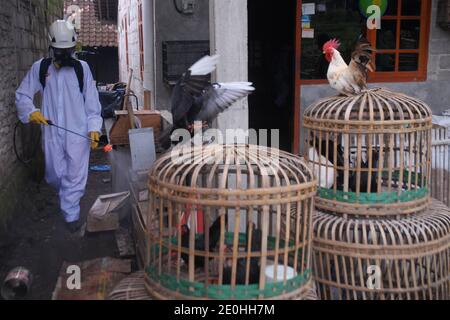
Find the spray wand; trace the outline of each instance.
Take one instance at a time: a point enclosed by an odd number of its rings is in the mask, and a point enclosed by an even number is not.
[[[92,142],[95,142],[102,146],[103,146],[103,151],[106,153],[108,153],[112,151],[113,150],[113,146],[109,144],[105,144],[105,143],[98,140],[95,140],[91,138],[81,134],[57,125],[52,122],[51,120],[47,120],[47,122],[49,125],[54,127],[60,129],[78,136],[83,138]]]

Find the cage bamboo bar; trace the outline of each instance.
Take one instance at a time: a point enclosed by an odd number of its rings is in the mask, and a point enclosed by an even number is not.
[[[108,300],[152,300],[146,289],[145,284],[144,278],[145,274],[142,270],[131,275],[119,282],[119,283],[111,292],[108,296]]]
[[[319,188],[315,206],[322,210],[346,215],[365,216],[407,215],[424,210],[430,201],[430,168],[432,115],[429,107],[420,100],[384,89],[370,89],[357,96],[335,96],[323,99],[307,108],[304,114],[303,125],[306,131],[304,149],[307,158],[310,162],[319,181]]]
[[[432,149],[431,172],[431,193],[432,197],[443,202],[450,207],[450,129],[445,127],[437,126],[437,125],[433,127],[432,134]]]
[[[147,236],[146,286],[151,296],[157,299],[307,299],[311,294],[311,253],[313,197],[316,192],[316,182],[306,162],[296,156],[274,149],[248,145],[211,145],[213,146],[178,149],[179,154],[170,153],[163,156],[157,161],[150,175],[149,184],[150,193]],[[286,213],[291,211],[293,207],[297,208],[292,221]]]
[[[347,218],[318,211],[313,215],[314,229],[313,271],[320,298],[332,300],[385,300],[450,299],[450,209],[441,202],[434,199],[431,205],[426,211],[397,220],[389,218],[369,218],[365,219]],[[376,280],[377,272],[381,278]]]

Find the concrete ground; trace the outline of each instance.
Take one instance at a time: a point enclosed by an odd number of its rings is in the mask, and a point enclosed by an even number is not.
[[[13,218],[6,233],[0,233],[0,282],[4,279],[8,271],[17,266],[23,266],[30,270],[34,278],[31,293],[28,299],[51,299],[63,261],[72,262],[78,262],[99,257],[119,257],[114,232],[93,234],[87,234],[83,237],[70,234],[67,230],[62,216],[59,211],[57,194],[43,181],[40,186],[34,186],[28,193],[24,194],[24,209]],[[111,193],[111,183],[104,183],[103,179],[110,178],[110,173],[98,173],[90,171],[85,197],[81,200],[81,209],[83,222],[91,206],[99,195]],[[92,153],[91,164],[108,164],[108,157],[100,150]]]

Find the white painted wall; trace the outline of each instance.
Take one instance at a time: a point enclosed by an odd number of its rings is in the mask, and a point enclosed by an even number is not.
[[[247,0],[210,0],[210,26],[211,52],[221,54],[220,63],[214,77],[214,81],[218,82],[241,81],[248,81],[248,29]],[[249,118],[248,113],[248,101],[245,99],[237,103],[218,117],[217,124],[217,128],[222,129],[235,128],[248,129]]]
[[[144,82],[141,76],[140,67],[140,56],[138,18],[138,0],[119,0],[118,24],[119,26],[119,74],[120,81],[127,82],[129,73],[128,72],[126,54],[126,43],[125,30],[122,23],[126,17],[128,22],[127,28],[128,30],[128,46],[129,68],[133,69],[133,77],[131,87],[139,99],[139,105],[143,107],[143,102]],[[131,100],[134,106],[135,106],[134,98]]]

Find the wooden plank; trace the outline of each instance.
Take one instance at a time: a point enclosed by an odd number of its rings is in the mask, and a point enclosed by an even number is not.
[[[113,145],[129,145],[129,137],[128,132],[131,128],[128,113],[129,112],[123,111],[121,112],[115,112],[119,117],[111,129],[110,136],[110,143]],[[152,112],[148,110],[143,111],[136,111],[135,116],[138,118],[142,125],[142,128],[154,128],[154,133],[155,141],[157,141],[160,135],[162,126],[162,121],[161,114],[156,112]]]
[[[154,109],[152,108],[151,97],[151,91],[147,90],[144,90],[144,110],[150,110]]]

